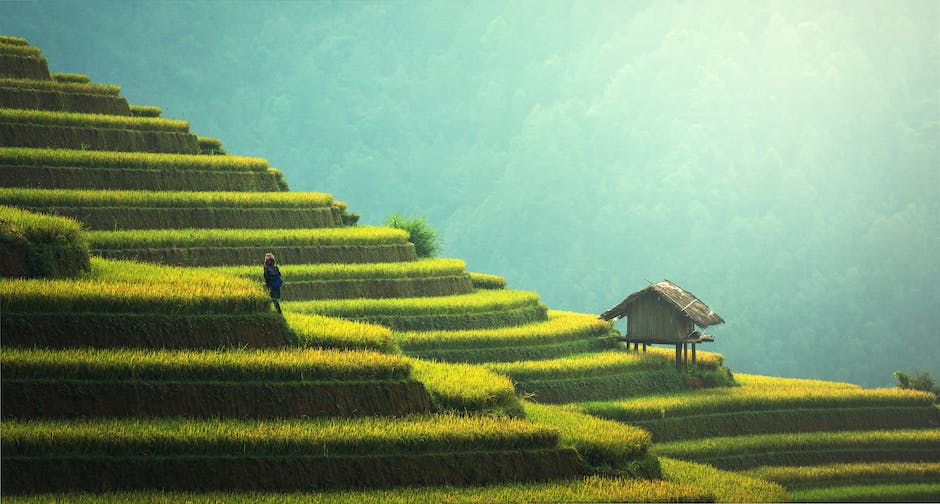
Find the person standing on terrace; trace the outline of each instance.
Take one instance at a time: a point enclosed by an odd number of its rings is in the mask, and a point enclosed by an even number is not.
[[[276,263],[273,253],[266,253],[264,263],[264,279],[270,295],[274,302],[274,306],[280,315],[281,309],[279,304],[280,294],[280,288],[283,282],[281,277],[281,273]]]

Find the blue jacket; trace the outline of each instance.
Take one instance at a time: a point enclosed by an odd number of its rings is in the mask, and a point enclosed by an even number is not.
[[[280,278],[281,274],[277,265],[264,265],[264,278],[266,285],[270,287],[275,278]]]

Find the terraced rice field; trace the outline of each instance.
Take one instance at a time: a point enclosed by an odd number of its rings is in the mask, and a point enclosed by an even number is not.
[[[673,364],[665,357],[654,352],[640,353],[615,350],[611,351],[579,354],[553,359],[525,361],[483,363],[487,368],[512,378],[519,393],[543,403],[568,403],[580,401],[602,400],[688,389],[688,384],[684,375],[675,372]],[[702,368],[709,368],[708,361],[717,364],[722,359],[715,355],[703,359]]]
[[[11,166],[15,165],[40,166],[79,167],[90,169],[143,169],[177,171],[195,170],[202,171],[256,171],[265,172],[269,169],[268,161],[262,158],[239,156],[209,156],[189,154],[176,154],[140,152],[92,151],[87,150],[26,148],[1,146],[0,151],[0,165]]]
[[[180,351],[147,349],[93,349],[83,348],[63,350],[4,348],[0,354],[0,368],[3,374],[2,391],[5,407],[2,414],[5,419],[72,418],[137,418],[181,416],[191,418],[249,418],[395,416],[426,414],[430,411],[430,400],[423,385],[411,378],[411,364],[403,357],[367,351],[348,351],[313,349],[225,350]]]
[[[4,489],[17,494],[25,489],[67,490],[135,489],[151,487],[159,481],[174,489],[185,490],[231,488],[301,488],[365,486],[415,483],[485,483],[512,475],[521,480],[554,478],[577,467],[572,451],[557,450],[558,431],[516,419],[440,414],[431,416],[396,419],[384,418],[248,421],[220,419],[206,420],[172,419],[134,420],[5,422],[2,471],[5,482],[15,482]],[[366,459],[373,472],[361,471]],[[62,475],[56,479],[43,476],[53,473]],[[473,473],[465,469],[471,465],[479,468]],[[402,467],[413,467],[413,471],[402,471]]]
[[[118,96],[121,91],[120,86],[109,84],[65,82],[54,80],[26,79],[12,78],[5,77],[0,79],[0,88],[6,88],[36,90],[56,91],[60,92],[99,95]]]
[[[739,374],[735,378],[743,384],[739,387],[723,388],[582,404],[582,410],[595,415],[647,428],[652,431],[656,440],[665,441],[703,437],[782,432],[831,431],[885,427],[904,428],[929,425],[937,416],[932,394],[900,389],[864,389],[844,384],[768,378]]]
[[[438,504],[442,502],[474,504],[501,502],[555,503],[560,502],[714,502],[714,496],[700,486],[662,481],[651,481],[613,477],[590,476],[575,479],[552,482],[526,483],[512,483],[465,488],[448,486],[440,487],[402,488],[383,490],[338,491],[315,493],[209,493],[141,492],[112,494],[107,497],[108,502],[121,503],[164,504],[179,502],[206,503],[228,502],[235,503],[293,503],[408,504]],[[81,504],[100,501],[101,496],[94,494],[47,494],[34,496],[7,496],[11,503],[66,502]]]
[[[116,115],[90,114],[50,111],[29,110],[0,108],[0,123],[6,123],[10,124],[21,123],[37,125],[60,126],[71,127],[69,126],[100,128],[185,133],[189,133],[189,125],[187,121],[158,118],[137,117]]]
[[[605,346],[603,339],[609,334],[609,326],[594,316],[576,313],[548,310],[548,320],[519,326],[488,329],[442,331],[409,331],[396,334],[396,341],[405,353],[416,357],[454,362],[465,362],[478,363],[494,361],[511,361],[529,359],[550,358],[573,353],[597,350]]]
[[[655,444],[656,453],[664,456],[686,459],[709,464],[725,469],[740,470],[773,465],[806,466],[833,463],[877,462],[940,462],[940,429],[910,429],[825,432],[809,432],[715,437]]]
[[[304,347],[348,349],[367,349],[390,353],[395,349],[391,330],[383,326],[318,315],[297,313],[285,309],[283,315],[286,322],[296,336],[298,345]]]
[[[128,230],[177,229],[187,227],[237,229],[262,228],[275,225],[285,228],[343,227],[342,213],[348,208],[345,203],[333,200],[331,195],[323,193],[270,192],[266,193],[242,192],[121,191],[0,188],[0,203],[38,212],[44,212],[78,219],[89,229],[102,230]]]
[[[42,54],[22,38],[0,39],[0,203],[73,215],[97,231],[83,232],[75,221],[33,216],[2,206],[3,215],[26,215],[15,225],[50,238],[65,237],[103,256],[187,266],[183,268],[95,258],[65,279],[3,279],[0,285],[3,442],[0,446],[5,498],[14,502],[111,500],[115,502],[504,502],[779,502],[791,499],[936,499],[940,443],[936,409],[929,394],[891,389],[867,390],[848,384],[738,374],[736,387],[689,391],[691,381],[673,369],[673,349],[609,350],[611,328],[595,316],[547,310],[535,293],[507,289],[504,277],[469,272],[458,259],[417,259],[404,230],[353,225],[345,204],[324,193],[289,193],[282,174],[263,159],[225,155],[220,140],[190,135],[187,121],[160,118],[160,107],[127,106],[118,86],[96,84],[82,74],[50,74]],[[285,277],[283,316],[276,314],[260,283],[262,257],[273,250]],[[722,355],[699,351],[696,372],[724,372]],[[97,114],[71,112],[71,107],[97,108]],[[66,491],[95,493],[14,495]],[[49,137],[67,135],[50,149]],[[392,489],[342,490],[391,485]]]
[[[0,308],[4,313],[0,326],[4,346],[48,346],[54,348],[89,346],[100,348],[114,346],[172,348],[212,348],[224,344],[255,346],[284,345],[293,339],[282,319],[272,311],[270,299],[257,285],[248,280],[207,271],[193,272],[179,268],[97,259],[92,260],[90,273],[67,279],[5,279],[0,285]]]
[[[534,293],[523,291],[497,290],[481,290],[468,294],[438,297],[418,298],[318,300],[284,303],[285,308],[294,311],[346,318],[384,325],[396,330],[493,328],[502,326],[517,325],[543,320],[547,317],[545,308]]]

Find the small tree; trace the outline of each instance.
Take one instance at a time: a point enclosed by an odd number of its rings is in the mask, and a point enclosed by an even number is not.
[[[409,217],[404,216],[399,211],[385,218],[384,225],[404,230],[408,232],[410,236],[410,240],[415,246],[417,256],[425,258],[434,257],[440,252],[440,240],[436,231],[427,224],[425,215],[416,215]]]
[[[940,387],[937,387],[929,373],[925,371],[915,372],[913,376],[899,370],[894,372],[894,376],[898,383],[898,387],[904,389],[910,389],[924,391],[934,393],[940,400]]]

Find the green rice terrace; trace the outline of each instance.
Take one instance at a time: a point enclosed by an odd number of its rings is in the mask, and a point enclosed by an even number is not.
[[[17,36],[0,38],[0,365],[2,372],[2,493],[9,502],[738,502],[889,500],[940,500],[940,424],[933,394],[903,389],[864,389],[850,384],[731,373],[720,354],[699,351],[690,372],[677,371],[670,348],[635,350],[616,342],[619,332],[597,316],[549,309],[534,292],[510,289],[499,275],[468,272],[460,259],[418,257],[407,231],[357,225],[358,215],[328,193],[290,192],[282,174],[263,159],[228,155],[219,140],[195,135],[185,120],[162,118],[158,107],[128,104],[117,85],[94,83],[87,75],[51,73],[40,50]],[[260,264],[267,251],[276,254],[284,276],[282,314],[277,312],[262,285]]]

